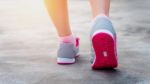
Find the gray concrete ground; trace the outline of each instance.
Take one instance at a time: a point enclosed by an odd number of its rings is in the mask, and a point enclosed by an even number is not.
[[[99,70],[95,71],[91,70],[89,61],[90,57],[89,53],[90,49],[88,36],[89,36],[90,26],[89,24],[91,20],[91,13],[88,1],[86,0],[69,0],[70,12],[70,17],[72,26],[72,30],[81,38],[81,55],[78,60],[76,64],[64,66],[58,65],[56,63],[57,35],[55,30],[44,7],[42,0],[0,0],[0,84],[150,84],[150,44],[149,46],[150,40],[150,16],[149,18],[150,12],[150,0],[112,0],[111,7],[111,12],[110,16],[113,22],[118,33],[118,45],[119,67],[114,70]]]

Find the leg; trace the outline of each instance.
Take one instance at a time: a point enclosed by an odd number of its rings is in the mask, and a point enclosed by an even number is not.
[[[71,31],[69,23],[68,15],[67,4],[67,0],[45,0],[45,3],[48,10],[49,15],[50,15],[53,22],[55,26],[59,36],[62,37],[66,36],[71,35]]]
[[[67,5],[67,0],[45,0],[45,3],[52,20],[55,26],[57,31],[60,38],[60,44],[59,48],[57,52],[57,57],[58,55],[57,62],[59,64],[70,64],[75,63],[75,59],[78,54],[79,50],[79,39],[77,38],[75,39],[72,34],[71,31],[69,23],[69,19]]]
[[[93,17],[95,17],[100,14],[105,14],[103,15],[109,16],[109,10],[110,4],[110,0],[90,0],[90,2],[93,14]]]
[[[110,0],[90,0],[92,10],[94,19],[93,22],[91,34],[92,51],[92,60],[91,58],[92,67],[93,69],[97,69],[112,68],[116,68],[118,64],[117,61],[116,44],[116,34],[112,24],[109,18],[108,19],[109,14]]]

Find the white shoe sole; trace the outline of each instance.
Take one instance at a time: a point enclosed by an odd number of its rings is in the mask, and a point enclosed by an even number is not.
[[[70,64],[75,63],[75,58],[59,58],[58,56],[57,61],[57,63],[60,64]]]

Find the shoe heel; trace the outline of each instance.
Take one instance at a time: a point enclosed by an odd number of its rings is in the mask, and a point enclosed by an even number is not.
[[[95,55],[96,55],[94,61],[92,65],[92,69],[99,69],[112,68],[116,68],[118,66],[117,57],[116,50],[115,41],[112,36],[106,33],[99,33],[95,35],[94,35],[92,39],[93,49],[94,47]]]

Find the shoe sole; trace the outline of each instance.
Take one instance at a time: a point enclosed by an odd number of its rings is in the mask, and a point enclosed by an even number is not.
[[[75,63],[75,58],[70,59],[68,58],[57,58],[57,63],[63,65],[71,64]]]
[[[78,59],[79,55],[79,54],[74,57],[76,58],[57,58],[57,64],[64,65],[74,64],[76,60],[77,57]]]
[[[97,32],[97,33],[93,35],[92,40],[93,48],[95,52],[95,56],[96,54],[94,61],[92,65],[92,69],[103,69],[112,68],[116,68],[118,65],[117,59],[116,46],[115,42],[116,42],[113,38],[109,31],[105,32],[104,31],[102,32],[98,31],[100,32]]]

